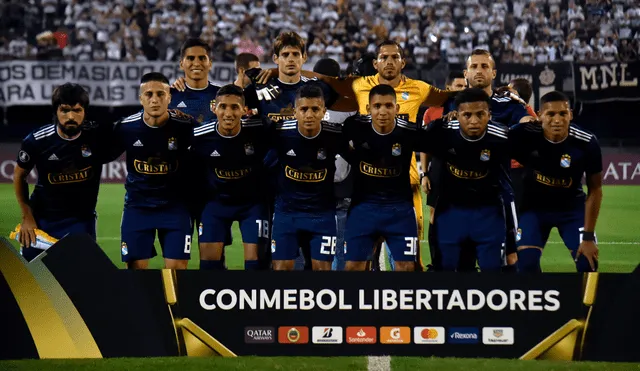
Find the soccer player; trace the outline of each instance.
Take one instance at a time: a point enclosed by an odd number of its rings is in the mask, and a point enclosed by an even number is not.
[[[121,251],[122,259],[130,269],[147,269],[148,260],[156,255],[154,244],[157,231],[165,262],[165,267],[173,269],[186,269],[190,257],[192,228],[189,209],[186,196],[189,192],[188,169],[187,164],[194,127],[199,125],[196,120],[179,116],[167,109],[171,98],[169,83],[166,77],[160,73],[152,72],[144,75],[141,80],[140,91],[140,101],[143,107],[143,111],[120,120],[114,125],[113,140],[117,154],[126,151],[127,169],[126,192],[124,209],[121,226]]]
[[[245,75],[245,71],[256,68],[259,69],[261,66],[259,58],[255,55],[250,53],[241,53],[236,56],[235,63],[235,69],[237,74],[237,78],[234,82],[234,84],[244,89],[247,86],[252,83],[251,82],[250,78]]]
[[[55,114],[54,123],[35,130],[23,140],[18,156],[13,181],[16,198],[22,213],[22,219],[19,237],[23,257],[29,262],[43,251],[33,247],[36,243],[36,229],[43,231],[55,239],[60,239],[70,233],[85,233],[96,239],[96,207],[102,164],[108,161],[108,151],[103,140],[110,127],[99,126],[85,121],[86,110],[89,106],[89,94],[78,84],[67,83],[55,88],[52,97],[52,104]],[[34,166],[38,172],[37,183],[30,198],[27,178]]]
[[[595,136],[571,123],[572,115],[568,97],[559,91],[553,91],[544,95],[541,99],[540,117],[542,125],[531,123],[514,126],[509,133],[513,156],[525,166],[524,193],[520,226],[518,230],[518,269],[522,272],[540,272],[540,258],[552,228],[556,227],[575,261],[578,272],[598,271],[598,249],[596,243],[595,228],[602,200],[601,176],[602,168],[601,149]],[[583,192],[582,177],[586,178],[587,194]]]
[[[428,195],[426,204],[429,208],[429,220],[428,239],[431,258],[431,262],[430,269],[439,270],[439,259],[437,247],[436,248],[437,240],[435,236],[435,230],[433,223],[436,202],[438,195],[440,175],[442,171],[442,161],[430,159],[426,153],[420,153],[421,163],[420,181],[423,192]],[[447,78],[445,88],[448,91],[460,91],[465,89],[467,84],[463,72],[459,71],[452,71]],[[444,107],[430,107],[425,111],[423,119],[423,126],[427,126],[430,122],[442,117]],[[475,267],[475,260],[472,265]]]
[[[295,120],[286,121],[276,124],[276,132],[272,144],[276,151],[278,158],[277,176],[278,188],[274,215],[271,247],[274,270],[293,270],[300,246],[309,245],[313,270],[330,270],[336,246],[336,213],[334,191],[335,158],[337,154],[345,152],[347,145],[342,145],[340,126],[322,121],[326,113],[322,88],[313,84],[306,84],[298,90],[295,102]]]
[[[194,117],[201,124],[205,122],[209,122],[215,119],[214,107],[216,94],[220,87],[211,83],[208,79],[212,64],[210,56],[211,52],[211,48],[208,43],[196,38],[190,38],[184,42],[180,50],[180,69],[185,72],[185,77],[178,86],[171,88],[171,102],[168,108],[177,109]]]
[[[418,233],[409,172],[414,151],[421,142],[416,124],[408,122],[398,117],[399,105],[396,100],[396,92],[390,85],[380,84],[371,89],[367,111],[371,116],[357,116],[347,119],[343,128],[345,139],[352,143],[353,151],[348,156],[353,170],[356,174],[352,204],[347,217],[344,251],[347,270],[365,270],[374,250],[374,245],[381,236],[386,241],[395,262],[394,269],[400,271],[416,271],[416,258],[418,246]]]
[[[502,264],[501,247],[505,238],[505,218],[503,212],[502,188],[501,179],[509,161],[507,134],[506,127],[490,120],[490,111],[491,99],[483,89],[469,88],[456,95],[454,106],[457,111],[458,120],[447,123],[447,119],[439,119],[427,125],[426,136],[431,154],[444,162],[437,207],[435,211],[434,221],[443,270],[453,271],[458,269],[461,250],[466,245],[473,246],[481,271],[500,271]]]
[[[224,85],[217,93],[215,111],[217,120],[194,129],[194,137],[191,149],[195,161],[192,167],[206,171],[206,184],[201,195],[206,201],[199,223],[199,242],[202,259],[200,263],[201,269],[218,270],[224,269],[222,258],[224,243],[233,222],[238,221],[243,238],[245,262],[245,270],[258,270],[258,244],[264,245],[268,242],[269,221],[266,200],[260,184],[263,160],[268,144],[264,139],[267,134],[265,126],[260,119],[242,119],[246,111],[243,89],[235,85]]]
[[[344,270],[345,261],[343,251],[346,222],[347,213],[351,202],[351,197],[353,190],[353,181],[354,177],[349,164],[344,158],[338,156],[336,159],[336,173],[334,179],[335,186],[336,208],[337,235],[335,255],[332,267],[333,270]],[[320,74],[338,78],[340,75],[340,66],[338,62],[329,58],[319,59],[314,66],[313,71]],[[323,120],[341,126],[347,118],[356,114],[356,111],[350,112],[343,112],[328,110]]]

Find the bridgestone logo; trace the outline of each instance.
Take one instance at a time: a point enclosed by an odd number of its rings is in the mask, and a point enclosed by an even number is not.
[[[451,333],[451,338],[458,339],[474,339],[474,340],[478,339],[478,335],[474,333],[460,333],[456,332],[452,334]]]

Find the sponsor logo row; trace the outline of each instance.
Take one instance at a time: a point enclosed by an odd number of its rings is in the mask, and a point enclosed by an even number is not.
[[[313,326],[310,333],[308,326],[280,326],[276,331],[274,327],[245,327],[245,343],[251,344],[264,343],[273,343],[277,342],[281,344],[308,344],[311,340],[312,344],[377,344],[410,344],[413,338],[413,344],[477,344],[481,342],[486,345],[514,345],[514,329],[510,327],[485,327],[481,329],[476,327],[451,327],[446,332],[444,327],[413,327],[413,335],[410,327],[392,326],[379,328],[364,326],[341,327],[331,326]]]

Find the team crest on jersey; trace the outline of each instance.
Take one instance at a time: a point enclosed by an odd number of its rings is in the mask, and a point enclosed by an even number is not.
[[[490,159],[490,150],[486,149],[485,149],[481,151],[480,158],[481,161],[489,161]]]
[[[401,154],[401,145],[399,143],[395,143],[392,147],[392,155],[395,156],[400,156]]]
[[[210,101],[210,111],[213,113],[215,113],[215,110],[216,100],[214,99]]]
[[[516,242],[521,240],[522,236],[522,230],[523,229],[519,228],[517,230],[516,238]]]
[[[197,117],[197,121],[200,123],[203,123],[204,121],[204,116],[205,115],[201,114]]]
[[[409,92],[402,92],[401,94],[401,98],[406,101],[407,99],[408,101],[410,94],[409,96]]]
[[[343,253],[346,254],[347,252],[347,243],[348,242],[344,241],[343,248]]]
[[[121,245],[121,253],[123,256],[128,255],[128,248],[126,242],[122,242]]]
[[[277,241],[273,240],[271,242],[271,252],[274,253],[275,253],[276,249],[276,242]]]
[[[320,160],[325,160],[326,158],[326,153],[324,149],[323,148],[319,148],[317,152],[317,159]]]
[[[28,162],[30,159],[30,157],[27,152],[21,150],[19,153],[19,157],[20,161],[24,162]]]
[[[168,149],[171,150],[176,150],[178,149],[177,142],[176,138],[172,137],[168,139]]]
[[[203,233],[203,223],[200,223],[198,229],[198,236],[201,236]]]
[[[569,168],[571,163],[571,156],[567,154],[562,155],[560,165],[560,166],[564,168]]]
[[[253,143],[247,143],[244,145],[245,153],[248,157],[249,156],[254,154],[254,148],[252,144]]]
[[[83,145],[81,148],[81,152],[83,157],[89,157],[93,154],[92,153],[90,149],[87,145]]]

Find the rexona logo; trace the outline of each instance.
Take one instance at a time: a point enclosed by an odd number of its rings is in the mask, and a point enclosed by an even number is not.
[[[380,327],[380,343],[385,344],[409,344],[411,335],[410,336],[411,331],[409,327]]]
[[[514,345],[514,329],[511,327],[484,327],[482,331],[483,344],[490,345]]]
[[[469,344],[475,344],[479,342],[479,329],[471,327],[462,327],[460,328],[449,328],[448,333],[448,343]]]
[[[278,328],[278,342],[282,344],[307,344],[309,341],[309,331],[308,327],[304,326],[284,326]]]
[[[377,332],[376,327],[346,327],[346,342],[349,344],[375,344],[377,341]]]
[[[342,327],[316,326],[312,328],[312,342],[315,344],[343,344],[343,331]]]
[[[414,327],[414,344],[445,344],[445,331],[444,327]]]
[[[272,327],[245,327],[245,343],[249,344],[256,343],[274,343],[275,339],[274,335],[276,330]]]

